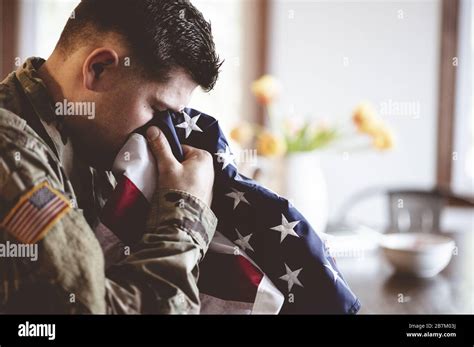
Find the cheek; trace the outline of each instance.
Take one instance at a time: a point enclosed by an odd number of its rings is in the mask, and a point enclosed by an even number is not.
[[[153,109],[144,106],[140,103],[131,104],[133,103],[126,103],[120,111],[120,123],[121,130],[127,134],[145,124],[152,119],[153,115]]]

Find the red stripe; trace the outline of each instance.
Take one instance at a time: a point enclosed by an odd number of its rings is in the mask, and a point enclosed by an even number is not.
[[[56,216],[57,213],[56,210],[61,207],[64,206],[64,201],[60,200],[62,199],[57,199],[57,201],[55,201],[55,203],[50,206],[48,206],[48,210],[46,211],[42,211],[41,217],[38,221],[38,224],[36,225],[40,225],[40,223],[51,216],[51,215]]]
[[[248,260],[244,257],[240,255],[226,254],[212,252],[208,252],[205,257],[200,266],[200,276],[198,284],[201,292],[224,300],[229,300],[254,303],[258,288],[264,274]]]
[[[34,207],[26,201],[27,202],[23,203],[21,207],[19,207],[15,214],[15,215],[7,224],[7,226],[10,226],[15,225],[20,218],[22,218],[26,211]]]
[[[42,232],[44,226],[57,216],[57,215],[65,206],[64,202],[59,198],[54,204],[48,207],[48,212],[41,215],[41,217],[25,236],[25,239],[30,240],[34,239],[38,234]]]
[[[59,206],[55,209],[55,213],[51,214],[49,214],[49,218],[45,220],[44,220],[42,225],[37,227],[35,233],[30,234],[30,237],[26,240],[29,244],[30,243],[44,230],[44,226],[48,225],[60,212],[67,208],[67,204],[63,204]]]
[[[30,230],[31,224],[38,222],[37,218],[39,218],[45,214],[51,206],[56,204],[58,200],[62,201],[57,198],[54,198],[46,204],[43,208],[39,210],[35,206],[32,212],[27,214],[22,222],[16,226],[12,226],[12,230],[15,230],[15,234],[19,237],[22,238],[26,237]]]
[[[237,258],[240,268],[245,275],[246,278],[250,280],[250,281],[255,287],[257,289],[264,275],[263,274],[259,269],[252,264],[249,260],[242,256],[238,256]]]
[[[29,203],[28,204],[28,210],[18,222],[11,226],[11,230],[15,230],[15,234],[19,235],[25,226],[29,225],[32,221],[31,216],[36,216],[37,212],[38,212],[36,208],[37,207],[35,207]]]
[[[128,177],[122,175],[114,191],[102,210],[101,221],[107,227],[122,241],[126,243],[133,243],[138,240],[141,234],[133,231],[138,230],[144,231],[147,213],[150,205],[142,193]]]
[[[31,224],[32,220],[33,222],[37,216],[41,216],[42,210],[38,210],[35,206],[28,202],[29,207],[28,213],[23,216],[22,220],[17,222],[16,226],[12,225],[12,229],[20,230],[26,230],[22,227],[27,225],[27,223]],[[49,202],[48,201],[48,205],[55,202],[55,200],[54,199]],[[21,232],[17,232],[17,235],[22,236],[20,235],[24,232],[22,231]],[[33,210],[30,212],[31,208]]]

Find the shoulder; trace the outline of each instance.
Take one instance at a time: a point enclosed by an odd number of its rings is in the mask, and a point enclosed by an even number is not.
[[[44,158],[48,151],[48,147],[38,134],[29,126],[25,120],[9,110],[0,107],[0,154],[8,154],[3,151],[10,149],[12,150],[16,149],[26,153],[30,151],[32,155],[36,154]]]
[[[26,121],[14,113],[7,109],[0,107],[0,127],[3,128],[8,128],[13,127],[11,128],[17,129],[21,131],[25,129],[26,123]]]
[[[22,106],[21,94],[18,89],[16,81],[17,81],[16,77],[15,72],[13,72],[5,78],[0,84],[0,108],[7,109],[17,114],[21,114]]]
[[[8,206],[20,196],[38,184],[44,181],[48,181],[53,188],[61,190],[63,189],[62,185],[56,174],[56,169],[54,166],[55,160],[51,155],[47,146],[35,132],[27,125],[25,120],[16,115],[12,112],[0,107],[0,199],[2,207]]]

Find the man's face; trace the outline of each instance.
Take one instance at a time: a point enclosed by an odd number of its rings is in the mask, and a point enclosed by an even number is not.
[[[167,82],[163,83],[146,80],[130,69],[120,67],[102,75],[100,86],[93,91],[85,90],[80,98],[87,101],[91,101],[95,106],[95,117],[82,118],[81,122],[76,124],[75,129],[80,131],[76,133],[81,136],[79,140],[80,151],[87,155],[89,160],[96,165],[110,168],[116,154],[121,148],[132,131],[144,125],[151,120],[156,112],[165,110],[180,111],[188,104],[192,93],[197,86],[183,69],[174,69],[170,74],[170,78]]]

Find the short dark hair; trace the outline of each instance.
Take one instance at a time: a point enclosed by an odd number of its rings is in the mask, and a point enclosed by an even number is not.
[[[207,91],[211,90],[215,85],[222,63],[216,53],[211,30],[211,24],[205,20],[201,12],[194,7],[188,0],[83,0],[76,8],[66,24],[58,42],[57,47],[66,52],[73,50],[82,42],[94,39],[98,32],[115,32],[123,36],[130,47],[132,54],[136,57],[146,73],[163,81],[167,80],[172,69],[179,67],[183,68],[197,84]]]

